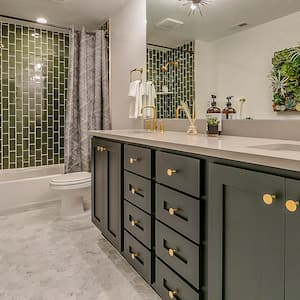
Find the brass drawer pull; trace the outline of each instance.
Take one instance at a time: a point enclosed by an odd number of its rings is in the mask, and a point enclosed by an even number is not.
[[[101,146],[97,146],[97,152],[104,152],[108,150],[106,148]]]
[[[138,159],[136,158],[130,158],[129,161],[130,164],[132,165],[138,161]]]
[[[139,258],[139,254],[137,253],[130,253],[132,260],[135,260],[138,256]]]
[[[136,194],[139,190],[139,189],[133,187],[131,188],[131,192],[133,195]]]
[[[131,220],[131,222],[130,222],[132,227],[135,227],[139,222],[135,220]]]
[[[167,171],[167,175],[171,177],[172,176],[177,173],[177,171],[173,169],[168,169]]]
[[[263,195],[263,200],[266,205],[272,205],[274,200],[276,199],[276,195],[266,194]]]
[[[172,208],[168,208],[170,209],[168,210],[170,215],[173,216],[174,216],[177,211],[179,211],[179,209]]]
[[[300,202],[299,201],[289,200],[286,203],[286,209],[290,212],[296,212],[300,205]]]
[[[169,249],[168,251],[170,256],[173,257],[174,257],[176,250],[177,249]]]
[[[178,293],[179,292],[175,290],[173,291],[168,291],[168,295],[170,299],[175,299],[175,297]]]

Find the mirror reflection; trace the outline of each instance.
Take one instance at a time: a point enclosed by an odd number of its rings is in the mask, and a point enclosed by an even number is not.
[[[299,0],[283,1],[278,0],[262,1],[216,0],[147,0],[147,80],[153,83],[156,91],[156,104],[159,118],[176,118],[176,109],[183,100],[191,110],[195,107],[197,119],[204,119],[209,108],[216,107],[220,109],[225,119],[300,119],[300,4]],[[184,118],[184,112],[179,117]]]

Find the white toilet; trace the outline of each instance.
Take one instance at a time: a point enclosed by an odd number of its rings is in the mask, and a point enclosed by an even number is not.
[[[51,189],[57,192],[60,197],[61,201],[61,218],[76,216],[84,213],[84,203],[90,203],[88,204],[90,207],[91,197],[91,174],[87,172],[78,172],[76,173],[72,173],[59,176],[51,180],[50,185]]]

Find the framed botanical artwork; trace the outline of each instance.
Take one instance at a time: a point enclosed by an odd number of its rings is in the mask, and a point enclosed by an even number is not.
[[[272,75],[273,99],[273,107],[274,111],[279,112],[286,112],[293,111],[300,112],[300,46],[292,48],[283,50],[275,53],[272,61],[273,65]]]

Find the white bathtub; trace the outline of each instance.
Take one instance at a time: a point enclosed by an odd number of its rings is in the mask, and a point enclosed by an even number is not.
[[[55,177],[64,173],[64,165],[56,165],[52,166],[29,168],[9,170],[0,170],[0,213],[16,209],[29,208],[35,206],[47,204],[58,200],[57,194],[50,190],[49,185],[50,180]]]

